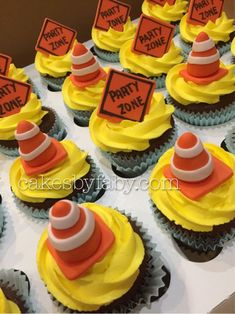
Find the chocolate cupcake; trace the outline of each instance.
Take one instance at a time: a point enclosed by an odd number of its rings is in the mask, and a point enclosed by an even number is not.
[[[180,247],[185,252],[193,252],[195,261],[195,255],[203,257],[203,261],[209,260],[218,255],[228,241],[235,238],[235,204],[234,200],[235,178],[235,160],[234,156],[225,152],[220,147],[210,144],[202,144],[198,136],[189,132],[187,132],[180,136],[176,143],[175,148],[170,149],[162,156],[152,172],[149,183],[149,191],[154,212],[160,225],[166,231],[176,240]]]
[[[0,313],[35,313],[29,297],[30,291],[30,284],[29,280],[27,276],[24,272],[13,269],[8,270],[0,270]]]
[[[154,246],[140,223],[131,217],[127,217],[116,210],[96,204],[86,203],[78,205],[70,201],[62,200],[52,207],[49,214],[49,224],[48,229],[44,231],[38,245],[37,254],[38,271],[52,298],[61,310],[67,312],[97,312],[101,313],[120,312],[128,313],[138,306],[147,306],[166,292],[170,282],[170,273],[163,264],[158,253],[154,251]]]
[[[221,124],[227,122],[235,117],[235,75],[231,66],[226,66],[220,62],[218,50],[215,47],[213,42],[206,33],[201,32],[197,37],[193,45],[192,51],[189,55],[187,64],[178,65],[172,68],[168,73],[166,80],[166,87],[169,94],[167,98],[169,102],[174,105],[175,109],[174,115],[181,120],[192,125],[201,126],[211,126]]]
[[[21,121],[17,127],[16,135],[19,145],[20,157],[14,161],[10,170],[10,182],[17,206],[28,213],[37,218],[47,218],[49,208],[57,201],[61,199],[66,198],[79,202],[88,201],[94,201],[102,195],[104,191],[103,177],[88,154],[80,150],[72,141],[66,140],[59,142],[55,139],[50,137],[44,133],[42,133],[38,127],[28,121]]]

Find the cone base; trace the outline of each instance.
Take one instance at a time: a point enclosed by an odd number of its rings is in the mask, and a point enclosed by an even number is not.
[[[72,74],[71,73],[70,78],[73,84],[79,88],[84,88],[91,85],[95,85],[97,83],[101,80],[104,80],[106,78],[107,74],[100,66],[100,71],[99,75],[95,78],[91,80],[82,82],[77,80],[75,76]]]
[[[217,71],[214,75],[207,77],[197,77],[190,75],[186,69],[184,69],[180,71],[180,75],[187,81],[192,81],[192,82],[197,84],[198,85],[207,85],[215,81],[217,81],[226,75],[227,75],[228,71],[228,70],[223,68],[219,68],[218,73]]]

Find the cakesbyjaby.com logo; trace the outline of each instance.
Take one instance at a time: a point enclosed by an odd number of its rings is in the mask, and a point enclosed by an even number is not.
[[[70,178],[63,178],[65,179],[57,178],[48,178],[41,175],[36,178],[32,178],[28,179],[23,178],[18,181],[18,187],[21,192],[26,191],[47,191],[51,190],[58,191],[62,190],[66,191],[70,191],[77,190],[83,193],[88,193],[94,189],[105,189],[111,191],[120,191],[125,194],[129,194],[133,190],[137,191],[158,190],[179,190],[178,181],[177,179],[169,179],[163,178],[159,180],[155,179],[148,180],[143,178],[139,179],[125,179],[117,177],[109,178],[110,179],[105,178],[101,175],[94,178],[86,178],[78,179],[74,176]]]

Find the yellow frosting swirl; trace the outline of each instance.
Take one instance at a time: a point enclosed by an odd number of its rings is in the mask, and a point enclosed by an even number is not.
[[[49,112],[42,110],[42,106],[41,102],[34,93],[31,93],[30,99],[29,100],[21,109],[19,113],[9,116],[2,118],[0,118],[0,140],[12,140],[16,139],[14,133],[16,129],[19,122],[23,120],[28,120],[37,124],[38,125],[40,125],[42,121],[42,118]]]
[[[145,117],[143,121],[139,122],[124,120],[118,123],[114,123],[102,118],[97,115],[97,109],[92,113],[89,126],[89,130],[93,141],[102,150],[115,153],[121,151],[128,152],[133,150],[140,151],[144,151],[150,146],[149,142],[151,139],[155,139],[161,136],[165,132],[172,127],[170,122],[174,107],[170,105],[165,105],[164,96],[160,93],[154,93],[149,112]]]
[[[113,52],[118,52],[123,44],[128,40],[134,38],[136,27],[131,21],[129,17],[124,27],[123,32],[121,32],[117,31],[112,28],[109,28],[108,32],[100,30],[93,27],[92,30],[92,38],[96,46],[100,48],[101,49]]]
[[[9,69],[8,76],[9,78],[17,80],[22,82],[27,83],[27,82],[29,78],[26,74],[23,68],[16,68],[14,64],[12,63],[11,62]]]
[[[10,170],[10,182],[13,192],[20,200],[33,203],[41,203],[48,199],[62,199],[64,198],[73,192],[74,182],[84,176],[89,172],[90,166],[86,161],[87,154],[79,149],[72,141],[66,140],[61,142],[68,153],[67,159],[49,171],[37,176],[31,177],[27,176],[21,163],[21,157],[17,158],[13,163]]]
[[[231,51],[233,56],[235,56],[235,38],[234,38],[231,45]]]
[[[70,78],[68,77],[67,77],[63,84],[62,89],[62,94],[65,104],[70,108],[74,110],[85,110],[92,111],[99,105],[105,85],[105,80],[99,80],[99,82],[93,85],[88,86],[84,88],[80,88],[74,85]]]
[[[121,47],[120,52],[120,62],[123,68],[129,69],[133,73],[138,73],[143,75],[147,77],[159,76],[163,73],[167,73],[173,66],[183,61],[183,57],[181,54],[181,49],[175,46],[174,42],[172,41],[169,51],[160,58],[157,58],[143,54],[137,54],[131,51],[131,47],[132,49],[133,40],[129,40]]]
[[[201,103],[214,104],[220,101],[220,96],[232,93],[235,91],[235,76],[233,66],[227,67],[229,73],[217,81],[215,81],[207,85],[198,85],[190,81],[186,81],[179,73],[181,70],[186,68],[186,64],[181,64],[177,65],[170,70],[166,78],[166,87],[170,95],[177,101],[181,104],[186,106],[193,103]],[[221,67],[225,67],[222,63]]]
[[[109,304],[127,293],[133,285],[139,273],[139,268],[143,260],[145,252],[141,238],[133,230],[127,218],[116,210],[93,203],[85,203],[81,205],[86,207],[98,214],[107,225],[113,232],[115,237],[115,242],[104,258],[93,265],[91,269],[83,276],[73,281],[66,279],[48,250],[46,242],[48,237],[46,229],[39,242],[37,253],[37,262],[40,275],[50,293],[60,302],[71,309],[81,311],[93,311],[98,310],[101,306]]]
[[[14,313],[16,314],[21,313],[21,312],[17,304],[16,304],[10,300],[7,299],[4,294],[1,288],[0,291],[0,313],[4,314],[9,313]]]
[[[180,190],[175,189],[169,181],[164,177],[163,170],[166,165],[170,164],[171,157],[173,156],[174,149],[170,148],[159,160],[151,174],[149,182],[150,186],[149,189],[150,197],[160,211],[171,221],[172,221],[186,229],[198,232],[208,232],[212,230],[214,226],[223,224],[228,222],[235,218],[235,174],[228,180],[198,200],[192,200],[183,195]],[[221,148],[212,144],[205,144],[205,147],[216,157],[221,160],[232,169],[235,170],[235,156],[226,152]],[[160,188],[162,181],[164,188]]]
[[[203,31],[207,33],[216,44],[218,41],[227,42],[230,40],[230,34],[234,32],[235,31],[235,27],[233,25],[234,20],[232,19],[228,19],[225,12],[222,12],[222,15],[217,19],[215,23],[211,21],[210,21],[205,25],[204,26],[200,25],[194,25],[187,22],[187,14],[182,17],[180,24],[180,35],[184,41],[192,43],[195,39],[198,34]]]
[[[73,46],[68,52],[68,53],[62,56],[46,55],[38,51],[37,51],[35,59],[35,67],[40,74],[45,75],[43,76],[48,75],[54,77],[54,78],[58,78],[66,76],[68,72],[71,72],[72,61],[71,60],[71,53],[75,44],[78,42],[75,39]]]
[[[152,2],[148,0],[144,0],[143,4],[142,5],[142,12],[146,15],[163,20],[169,22],[175,22],[180,20],[186,11],[187,7],[187,1],[181,0],[176,0],[174,5],[170,5],[166,2],[164,6],[159,5]]]

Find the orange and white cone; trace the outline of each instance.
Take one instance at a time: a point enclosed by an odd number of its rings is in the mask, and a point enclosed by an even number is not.
[[[49,212],[49,220],[47,246],[50,252],[65,276],[71,280],[78,278],[85,273],[97,262],[101,260],[112,246],[115,240],[115,237],[113,233],[101,218],[94,212],[87,208],[68,200],[62,200],[55,203]]]
[[[51,209],[49,213],[48,239],[53,247],[57,252],[57,253],[64,261],[71,262],[79,262],[88,258],[95,253],[95,251],[99,248],[101,240],[101,232],[95,221],[93,213],[88,209],[77,205],[77,204],[67,200],[63,200],[56,203]]]
[[[201,141],[198,136],[190,132],[184,132],[178,139],[175,145],[175,151],[170,164],[170,169],[174,176],[180,180],[188,182],[198,182],[204,180],[212,174],[214,167],[213,160],[211,155],[204,147]]]
[[[220,57],[219,52],[216,48],[214,43],[205,32],[199,33],[194,42],[192,47],[192,51],[189,53],[187,65],[186,69],[183,70],[179,73],[187,80],[192,81],[200,85],[208,84],[219,79],[224,76],[228,73],[227,69],[221,68],[220,65]]]
[[[51,169],[56,165],[67,157],[67,153],[61,144],[56,140],[50,137],[46,134],[41,132],[39,127],[35,123],[28,121],[22,121],[18,123],[17,128],[15,132],[15,137],[18,142],[19,146],[19,152],[23,166],[27,175],[31,175],[40,174],[47,171]]]
[[[100,66],[98,62],[91,52],[91,51],[86,48],[83,44],[79,43],[77,43],[74,48],[72,54],[71,58],[72,60],[72,73],[70,77],[74,85],[79,87],[82,88],[87,86],[96,84],[96,83],[102,79],[105,79],[107,74],[106,73]]]

